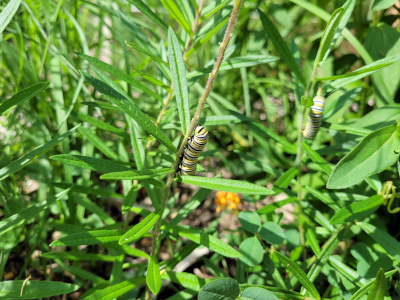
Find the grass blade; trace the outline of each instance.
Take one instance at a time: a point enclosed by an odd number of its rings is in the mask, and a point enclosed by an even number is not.
[[[171,0],[161,0],[162,3],[169,13],[173,19],[175,19],[182,28],[192,37],[193,33],[188,22],[183,15],[180,10],[175,3]]]
[[[21,0],[11,0],[7,5],[2,11],[0,14],[0,33],[2,33],[11,20],[14,15],[18,9],[19,6],[21,2]]]

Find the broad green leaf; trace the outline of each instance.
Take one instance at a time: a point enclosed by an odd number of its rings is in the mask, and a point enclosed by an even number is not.
[[[246,182],[234,180],[218,178],[211,178],[196,176],[180,176],[175,179],[176,181],[181,182],[198,186],[207,189],[222,191],[237,193],[245,194],[260,195],[266,195],[273,194],[274,192],[264,187],[253,184]]]
[[[25,282],[24,280],[15,280],[13,281],[4,281],[0,282],[0,299],[8,299],[12,300],[23,299],[30,299],[28,300],[45,298],[72,293],[80,288],[80,286],[62,282],[52,281],[46,281],[34,280]],[[23,292],[21,297],[21,291]]]
[[[79,299],[84,300],[111,300],[116,298],[125,294],[136,287],[141,285],[145,282],[145,278],[137,277],[135,277],[135,278],[118,283],[107,287],[106,288],[97,290],[89,295]]]
[[[144,85],[140,83],[140,82],[130,75],[122,71],[115,67],[103,62],[100,60],[90,56],[81,53],[77,53],[81,58],[87,61],[94,66],[116,77],[141,90],[156,99],[161,100],[163,99],[159,95]],[[153,78],[149,80],[149,76],[146,75],[140,72],[134,72],[138,75],[149,81],[165,88],[170,89],[164,84]],[[81,72],[89,82],[90,82],[82,72]],[[151,80],[157,81],[155,82]]]
[[[103,175],[101,175],[100,179],[113,180],[139,180],[146,179],[171,173],[174,171],[169,168],[163,168],[161,169],[152,169],[144,170],[138,171],[140,170],[132,170],[119,172],[107,173]]]
[[[400,243],[387,232],[380,229],[371,224],[363,222],[357,222],[357,225],[361,227],[368,235],[386,251],[389,255],[394,256],[398,261],[400,258]]]
[[[168,31],[168,55],[171,73],[175,96],[176,96],[177,104],[183,135],[187,135],[186,134],[190,126],[190,117],[189,100],[185,66],[183,60],[182,54],[179,43],[175,34],[171,27]]]
[[[396,3],[396,0],[374,0],[372,6],[372,10],[376,11],[381,10],[387,9],[388,8],[392,6],[392,5]]]
[[[256,212],[250,211],[243,211],[239,213],[238,218],[240,223],[243,227],[243,228],[252,233],[257,233],[261,224],[261,221],[259,216]]]
[[[111,243],[116,243],[121,237],[121,232],[110,230],[93,230],[95,231],[90,231],[75,233],[66,236],[54,241],[50,245],[51,247],[58,246],[70,246],[91,245]]]
[[[28,220],[35,217],[37,215],[42,211],[46,209],[52,205],[58,200],[67,194],[70,190],[70,188],[63,191],[51,197],[46,200],[39,203],[34,204],[18,213],[11,216],[5,219],[0,222],[0,235],[1,235],[14,228],[22,224]]]
[[[11,20],[15,13],[16,13],[21,2],[21,0],[11,0],[2,11],[0,14],[0,34],[2,33]]]
[[[332,171],[332,167],[315,151],[307,144],[303,142],[302,145],[302,146],[304,150],[314,163],[316,163],[326,174],[330,175]]]
[[[277,29],[271,21],[262,11],[258,10],[264,29],[267,35],[271,40],[275,47],[278,52],[280,53],[283,60],[289,67],[293,74],[299,81],[305,87],[305,81],[298,65],[296,61],[282,37]]]
[[[99,150],[105,155],[111,159],[116,161],[120,161],[120,158],[118,154],[109,148],[103,140],[93,132],[87,128],[81,127],[77,130],[81,133]]]
[[[272,300],[279,300],[273,293],[265,289],[264,289],[257,287],[251,287],[246,289],[242,292],[240,300],[241,299],[252,300],[267,300],[265,299]]]
[[[387,105],[373,110],[362,117],[352,124],[352,126],[362,128],[366,128],[370,130],[376,130],[389,125],[393,124],[395,121],[400,119],[400,104],[394,104],[392,105]]]
[[[238,297],[240,292],[239,285],[236,280],[229,278],[223,279],[217,279],[210,282],[204,285],[200,291],[198,296],[198,300],[234,300]]]
[[[361,220],[369,216],[379,208],[383,204],[384,199],[382,195],[375,195],[365,200],[357,201],[344,207],[337,212],[335,214],[330,220],[330,224],[334,225],[341,224],[345,222],[350,222],[356,220]]]
[[[364,295],[365,295],[371,290],[373,290],[374,283],[376,282],[376,278],[370,281],[354,293],[352,297],[348,300],[358,300],[362,299]],[[399,270],[392,270],[385,273],[384,272],[385,278],[388,278],[395,274]]]
[[[151,255],[149,262],[147,270],[146,278],[146,282],[148,287],[153,294],[157,295],[159,292],[161,288],[161,278],[158,261],[156,255],[152,256]]]
[[[88,82],[91,84],[111,102],[120,108],[124,112],[137,122],[144,130],[155,137],[158,141],[166,146],[170,150],[176,154],[176,148],[164,133],[142,112],[137,106],[117,92],[108,85],[85,72],[81,72]]]
[[[31,86],[20,91],[16,94],[10,98],[0,103],[0,115],[4,113],[6,111],[14,106],[19,105],[35,96],[40,92],[48,87],[49,83],[50,82],[45,82],[41,83],[38,83]]]
[[[259,231],[259,236],[264,240],[274,245],[280,245],[284,242],[285,238],[285,235],[283,229],[277,224],[273,222],[265,222],[262,226]]]
[[[172,233],[188,239],[196,243],[204,246],[215,252],[227,257],[234,258],[241,257],[242,255],[232,247],[219,239],[213,236],[206,233],[200,229],[188,228],[181,226],[175,226],[167,229]]]
[[[30,163],[35,159],[43,154],[52,148],[60,142],[72,134],[80,125],[79,124],[67,132],[57,137],[45,144],[38,147],[32,151],[12,162],[8,165],[0,169],[0,181],[4,179],[10,175],[10,174],[14,173],[23,168]]]
[[[368,295],[367,300],[382,300],[385,298],[385,294],[387,289],[387,284],[384,272],[383,272],[382,268],[380,268],[376,277],[376,278],[375,282]]]
[[[360,143],[336,165],[328,180],[327,188],[332,189],[342,189],[356,184],[374,174],[376,174],[384,170],[395,163],[398,156],[397,152],[400,148],[399,132],[397,130],[397,124],[393,124],[373,132],[362,139]]]
[[[301,268],[294,262],[287,257],[276,251],[274,251],[274,253],[280,261],[281,263],[285,265],[288,270],[295,276],[307,291],[311,293],[312,296],[316,299],[320,299],[320,296],[317,290],[313,284],[307,277],[307,276]]]
[[[264,285],[248,284],[240,284],[240,286],[241,290],[252,287],[256,287],[264,289],[271,292],[277,297],[280,299],[300,300],[304,300],[305,298],[304,296],[297,292],[292,291],[285,289],[269,286]]]
[[[330,84],[334,89],[338,89],[349,84],[367,76],[375,72],[400,60],[400,55],[395,55],[390,57],[389,57],[378,60],[372,63],[362,67],[354,71],[340,75],[325,77],[316,78],[315,81],[335,80]]]
[[[168,26],[163,20],[159,18],[159,16],[152,11],[147,5],[140,0],[126,0],[135,6],[138,9],[145,15],[150,19],[156,23],[166,31],[168,30]]]
[[[150,214],[146,217],[140,222],[124,234],[123,234],[119,240],[119,244],[121,245],[126,244],[139,239],[145,234],[149,232],[151,229],[156,223],[160,217],[161,209],[158,209]]]
[[[316,69],[318,65],[323,62],[323,57],[324,59],[325,55],[329,49],[332,41],[335,36],[342,18],[344,10],[343,8],[339,8],[333,12],[323,34],[320,44],[314,65],[314,70]]]
[[[202,286],[206,285],[206,280],[195,275],[190,273],[180,272],[175,272],[167,271],[163,273],[162,278],[167,280],[178,284],[183,287],[194,291],[199,292]]]
[[[175,19],[182,28],[192,37],[193,33],[188,22],[183,15],[180,10],[177,6],[173,1],[174,0],[161,0],[161,1],[163,5],[167,10],[173,19]]]
[[[260,242],[257,237],[253,236],[246,239],[241,243],[239,247],[239,251],[242,255],[242,256],[238,258],[245,264],[249,266],[255,266],[260,264],[262,260],[264,255],[264,251],[262,246]]]

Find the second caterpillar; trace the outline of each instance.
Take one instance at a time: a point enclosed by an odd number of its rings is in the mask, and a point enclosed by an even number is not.
[[[194,176],[196,173],[198,159],[208,140],[208,131],[204,127],[200,125],[196,127],[194,136],[190,137],[181,159],[181,162],[178,168],[177,173],[179,175],[190,175]]]

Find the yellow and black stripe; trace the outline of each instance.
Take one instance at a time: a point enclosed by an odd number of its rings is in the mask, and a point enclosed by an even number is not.
[[[314,139],[319,130],[322,120],[323,113],[325,101],[325,98],[322,96],[317,96],[313,98],[313,100],[314,105],[310,107],[310,112],[308,116],[308,121],[306,127],[305,127],[303,132],[303,136],[308,139]]]
[[[177,172],[178,175],[195,175],[197,166],[198,158],[200,154],[204,148],[208,140],[208,131],[204,127],[199,125],[195,130],[195,135],[190,138],[189,139],[179,166]]]

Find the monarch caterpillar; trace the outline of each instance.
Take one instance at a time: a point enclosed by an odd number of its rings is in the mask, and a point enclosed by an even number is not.
[[[208,131],[204,127],[200,125],[196,127],[194,136],[190,137],[188,141],[187,145],[184,151],[182,159],[177,171],[177,175],[195,175],[197,166],[198,158],[201,152],[204,148],[208,140]]]
[[[314,139],[319,130],[321,123],[323,112],[325,102],[325,98],[322,96],[317,96],[313,98],[313,100],[314,105],[310,107],[310,112],[308,116],[308,121],[306,127],[304,128],[303,135],[306,138],[310,139]]]

